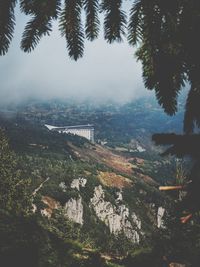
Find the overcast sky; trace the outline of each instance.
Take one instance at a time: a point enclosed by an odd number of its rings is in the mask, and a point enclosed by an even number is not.
[[[134,49],[128,45],[126,41],[124,43],[108,45],[101,36],[98,40],[91,42],[86,42],[84,57],[76,62],[70,59],[67,53],[65,39],[60,36],[57,23],[54,24],[53,32],[50,37],[43,37],[43,39],[32,53],[26,54],[20,50],[20,41],[25,23],[25,16],[21,14],[17,16],[17,22],[14,39],[8,53],[4,56],[0,58],[0,78],[1,82],[0,95],[0,99],[5,102],[25,100],[30,97],[46,99],[52,98],[75,97],[82,100],[89,97],[98,99],[103,102],[106,99],[111,99],[117,101],[125,102],[147,94],[147,90],[143,86],[141,71],[141,67],[134,57]]]

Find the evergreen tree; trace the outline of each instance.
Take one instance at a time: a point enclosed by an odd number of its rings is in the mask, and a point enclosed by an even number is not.
[[[34,213],[32,204],[33,202],[32,192],[30,192],[30,183],[20,177],[20,173],[17,169],[17,157],[9,148],[8,141],[1,129],[0,132],[0,266],[7,267],[11,267],[15,266],[26,267],[62,266],[63,267],[73,263],[73,253],[81,250],[79,244],[70,239],[70,234],[72,235],[72,225],[65,220],[65,224],[68,228],[64,229],[64,224],[60,230],[60,219],[64,220],[64,215],[57,216],[56,219],[49,220],[41,215],[39,205],[37,206],[38,211]],[[70,233],[67,232],[71,229]]]

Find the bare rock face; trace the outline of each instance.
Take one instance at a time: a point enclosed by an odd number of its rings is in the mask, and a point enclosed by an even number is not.
[[[130,213],[129,209],[124,205],[120,205],[116,206],[114,205],[110,202],[105,200],[105,195],[103,189],[101,185],[100,185],[96,187],[95,186],[94,194],[90,201],[90,205],[94,210],[99,219],[105,223],[109,228],[111,233],[115,234],[116,235],[122,232],[124,233],[126,237],[130,239],[135,243],[139,243],[140,241],[140,235],[139,235],[141,228],[141,222],[140,220],[135,213],[131,214]],[[122,200],[122,195],[120,195],[120,200]],[[116,202],[120,201],[119,200],[119,195]]]
[[[129,210],[129,208],[123,202],[123,189],[121,189],[116,193],[115,200],[111,202],[106,200],[105,193],[103,189],[102,185],[94,187],[94,192],[89,205],[94,211],[99,219],[107,225],[111,233],[115,235],[123,234],[134,243],[139,243],[142,235],[144,234],[142,230],[142,224],[140,219],[136,213]],[[48,207],[42,210],[42,214],[48,217],[51,217],[53,210],[61,208],[64,210],[66,217],[67,217],[74,222],[82,225],[84,224],[83,215],[84,212],[83,207],[83,200],[80,192],[77,198],[70,198],[63,206],[57,201],[47,196],[43,196],[42,200]],[[161,206],[157,208],[155,204],[151,204],[150,208],[153,210],[154,218],[158,228],[164,227],[163,217],[165,213],[165,209]],[[64,182],[59,184],[64,193],[71,188],[80,191],[80,189],[86,185],[88,179],[82,178],[76,178],[71,183],[70,188],[67,187]]]
[[[80,177],[81,178],[73,179],[72,183],[71,181],[71,185],[70,187],[74,189],[78,189],[76,190],[80,191],[80,187],[85,187],[86,183],[87,183],[87,179]],[[67,188],[67,187],[64,182],[61,182],[59,185],[59,187],[64,191],[62,192],[66,192]]]
[[[165,213],[165,209],[163,207],[159,207],[157,213],[157,227],[159,228],[163,228],[164,227],[164,223],[163,218]]]
[[[123,199],[122,190],[121,190],[118,192],[117,193],[116,203],[120,203]]]
[[[74,222],[78,223],[82,225],[83,225],[83,210],[82,197],[79,195],[78,199],[72,198],[64,204],[64,210],[67,217]],[[78,179],[74,179],[71,183],[71,185],[70,187],[79,191],[80,191],[80,187],[85,187],[86,183],[87,183],[87,179],[83,178],[76,178]],[[59,186],[63,189],[63,192],[66,192],[67,188],[67,187],[63,181]]]
[[[81,195],[78,199],[74,199],[72,198],[64,205],[64,209],[67,217],[72,220],[72,221],[80,224],[83,225],[83,207]]]
[[[78,223],[82,225],[83,225],[83,208],[82,199],[80,195],[79,196],[77,199],[73,198],[72,198],[66,202],[63,208],[67,217],[74,222]],[[44,202],[47,206],[48,207],[41,211],[43,215],[48,217],[50,218],[54,209],[62,208],[61,207],[61,205],[56,201],[49,197],[46,196],[42,198],[43,204]],[[71,188],[76,188],[79,192],[80,188],[81,187],[85,187],[87,180],[83,178],[76,178],[78,179],[74,179],[71,184]],[[61,182],[59,185],[60,189],[61,187],[64,193],[65,192],[67,191],[67,187],[64,182]]]
[[[71,184],[71,188],[76,188],[79,192],[80,188],[81,187],[85,187],[86,183],[87,183],[87,179],[83,178],[77,178],[79,179],[74,179]]]

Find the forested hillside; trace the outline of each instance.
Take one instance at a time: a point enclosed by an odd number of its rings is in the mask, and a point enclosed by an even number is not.
[[[17,122],[28,121],[39,125],[50,124],[59,126],[68,125],[89,124],[94,124],[95,128],[95,137],[96,141],[100,140],[105,141],[114,146],[120,145],[124,146],[129,144],[133,138],[140,138],[143,144],[151,142],[150,141],[151,134],[158,132],[158,124],[159,126],[159,132],[182,132],[181,120],[183,119],[183,105],[179,107],[180,111],[175,117],[167,116],[157,104],[155,100],[151,98],[142,98],[126,104],[118,104],[113,102],[100,103],[92,101],[78,102],[72,99],[60,100],[42,101],[34,100],[17,105],[16,104],[5,106],[1,108],[2,113],[7,117],[13,118]]]
[[[122,106],[114,104],[88,106],[86,103],[78,105],[55,101],[47,103],[33,102],[23,106],[4,109],[1,113],[1,128],[5,131],[11,149],[15,151],[16,163],[15,171],[20,171],[20,178],[26,185],[26,192],[30,197],[33,224],[29,226],[29,221],[23,221],[23,226],[27,231],[22,239],[16,236],[20,234],[18,217],[14,219],[15,223],[14,228],[6,229],[3,221],[1,226],[10,238],[9,244],[3,247],[2,253],[4,261],[7,254],[16,252],[16,244],[20,243],[18,255],[14,254],[14,258],[23,253],[24,246],[28,240],[32,227],[40,227],[43,237],[37,238],[38,231],[35,232],[35,253],[39,253],[37,266],[58,266],[62,260],[61,266],[92,266],[92,261],[98,262],[99,266],[130,266],[138,261],[138,266],[144,267],[151,259],[153,264],[161,264],[163,254],[166,248],[159,233],[163,231],[163,238],[166,238],[164,225],[168,223],[168,218],[173,210],[174,203],[173,198],[178,196],[160,193],[158,189],[159,185],[176,183],[177,163],[174,158],[163,158],[158,155],[158,150],[153,144],[150,139],[152,129],[156,129],[162,120],[163,130],[170,130],[179,129],[179,124],[174,124],[170,118],[164,116],[155,104],[140,101]],[[91,143],[86,139],[70,134],[61,134],[47,130],[45,123],[56,125],[65,125],[94,123],[96,144]],[[159,249],[155,247],[155,240],[162,243]],[[37,247],[47,241],[48,247]],[[25,257],[23,262],[27,263],[29,259]],[[178,222],[174,222],[171,232]],[[173,238],[169,232],[167,238]],[[178,115],[175,122],[180,121]],[[42,249],[47,252],[40,254]],[[14,237],[17,243],[13,244]],[[151,257],[156,252],[157,256]],[[142,120],[142,114],[146,114]],[[28,256],[30,251],[26,251]],[[168,257],[173,257],[170,253]]]

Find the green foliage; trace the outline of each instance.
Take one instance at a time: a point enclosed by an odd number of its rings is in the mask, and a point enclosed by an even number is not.
[[[84,3],[84,8],[86,12],[86,19],[85,32],[87,39],[92,41],[98,37],[99,29],[99,24],[100,24],[98,16],[99,1],[97,0],[85,0]]]
[[[110,262],[108,262],[106,266],[109,267],[125,267],[121,265],[120,265]]]
[[[87,182],[85,187],[81,188],[80,189],[81,194],[84,198],[85,202],[88,204],[91,198],[93,197],[94,191],[95,186],[98,186],[99,184],[98,180],[97,180],[96,176],[92,175],[88,175],[90,176],[87,176]]]
[[[192,85],[188,96],[184,124],[184,129],[186,133],[192,132],[196,123],[199,128],[199,107],[197,103],[199,102],[199,79],[197,75],[199,71],[199,43],[194,41],[196,38],[197,29],[199,22],[200,6],[197,1],[183,1],[177,0],[164,3],[161,1],[136,1],[133,5],[129,27],[129,42],[134,45],[139,43],[139,47],[136,53],[136,57],[142,62],[143,68],[143,75],[145,86],[149,89],[155,89],[157,99],[160,104],[168,114],[173,115],[177,110],[177,98],[182,86],[183,87],[187,81]]]
[[[13,37],[14,28],[15,24],[15,19],[14,10],[17,0],[2,0],[0,4],[0,55],[5,55],[8,51],[11,41]]]
[[[21,43],[21,47],[24,52],[31,52],[36,46],[40,40],[43,35],[49,35],[52,29],[52,20],[57,18],[58,14],[60,10],[59,5],[60,7],[60,0],[51,0],[45,1],[47,0],[39,1],[37,0],[29,2],[23,0],[20,4],[21,4],[21,9],[26,15],[30,15],[34,17],[28,22],[26,26],[23,34]]]
[[[89,257],[86,263],[87,266],[90,267],[96,266],[97,267],[106,267],[105,259],[102,258],[100,253],[96,251],[91,253],[90,253]]]
[[[72,225],[72,223],[68,221],[58,214],[53,217],[51,221],[46,219],[37,211],[34,215],[32,212],[32,193],[28,183],[24,180],[16,169],[17,163],[17,159],[14,153],[10,151],[7,140],[3,132],[0,130],[0,216],[0,261],[2,266],[9,267],[14,265],[24,267],[28,266],[33,267],[39,267],[50,266],[54,267],[62,264],[62,266],[72,266],[74,261],[73,257],[73,253],[81,251],[81,246],[76,242],[71,240],[75,238],[78,240],[78,228]],[[36,201],[37,205],[40,201],[38,197],[36,197]],[[36,207],[40,210],[43,207]]]
[[[82,233],[81,237],[80,237],[85,246],[94,249],[98,249],[102,251],[107,251],[111,248],[111,244],[110,239],[111,241],[112,237],[107,226],[97,217],[92,209],[84,202],[83,204],[84,208],[83,219],[85,223],[83,224],[81,233]]]
[[[62,152],[67,156],[67,151],[71,152],[64,143],[68,141],[78,146],[83,147],[88,144],[87,139],[72,135],[60,135],[46,130],[41,125],[47,123],[53,125],[66,125],[85,124],[92,123],[95,127],[95,142],[105,141],[110,147],[123,147],[130,150],[134,150],[134,147],[131,147],[132,140],[136,140],[149,150],[143,153],[139,152],[134,152],[135,155],[139,157],[142,155],[142,157],[148,156],[150,158],[155,157],[159,158],[155,151],[151,152],[154,147],[150,140],[151,134],[156,132],[159,124],[159,132],[181,132],[181,121],[183,118],[183,111],[179,112],[173,119],[165,115],[153,99],[142,98],[133,102],[127,103],[123,105],[111,104],[106,103],[101,105],[88,103],[84,103],[80,104],[67,101],[50,101],[44,103],[40,101],[26,104],[22,107],[14,107],[8,108],[10,112],[17,112],[17,116],[13,115],[13,119],[7,120],[1,118],[1,123],[6,129],[13,149],[29,150],[29,152],[45,154],[49,157],[48,152]],[[45,150],[40,147],[28,145],[34,143],[47,147]],[[21,141],[21,134],[22,136],[25,130],[27,134]]]
[[[144,163],[138,171],[150,176],[151,177],[160,184],[164,185],[167,184],[174,183],[175,181],[175,171],[176,167],[175,164],[175,160],[173,157],[169,157],[165,159],[161,159],[158,157],[154,159],[153,156],[152,156],[150,160],[144,162]]]
[[[20,173],[17,169],[17,162],[16,157],[14,153],[10,151],[7,139],[2,131],[0,129],[0,204],[1,210],[4,210],[6,212],[11,212],[14,214],[26,214],[30,212],[30,192],[28,188],[30,181],[21,179]]]
[[[69,56],[76,60],[83,55],[84,41],[84,35],[81,21],[81,17],[82,1],[80,0],[75,0],[77,1],[71,0],[65,0],[65,6],[61,13],[60,22],[60,29],[63,37],[64,35],[67,42],[67,47],[69,52]]]
[[[184,122],[184,130],[186,133],[190,133],[194,131],[196,124],[200,129],[200,118],[199,116],[200,112],[198,102],[199,104],[200,96],[200,89],[195,87],[192,87],[189,92],[186,104],[186,108]]]
[[[145,233],[145,237],[141,235],[141,242],[139,246],[134,245],[121,233],[117,236],[111,235],[105,223],[99,220],[89,205],[90,200],[94,193],[94,187],[100,183],[97,178],[97,170],[107,168],[104,166],[96,163],[94,158],[93,163],[70,157],[73,153],[67,145],[64,153],[63,148],[68,140],[65,136],[52,134],[38,125],[42,106],[35,112],[36,107],[32,105],[31,109],[25,111],[25,107],[20,113],[25,115],[26,120],[23,119],[22,115],[18,116],[16,124],[12,121],[5,123],[10,142],[17,152],[16,161],[16,169],[20,169],[20,179],[25,181],[28,177],[32,178],[29,188],[30,194],[44,182],[46,178],[50,178],[41,188],[34,199],[34,203],[38,209],[35,215],[28,218],[20,217],[11,218],[3,217],[0,233],[6,249],[3,245],[2,257],[8,259],[8,255],[12,256],[15,251],[20,255],[25,252],[28,258],[35,260],[35,266],[50,266],[85,267],[94,265],[94,260],[101,266],[114,266],[118,264],[124,264],[124,266],[136,266],[143,263],[160,260],[164,254],[162,248],[157,256],[153,249],[153,238],[158,245],[157,237],[152,236],[152,229],[156,230],[156,218],[155,214],[157,207],[163,204],[166,199],[162,194],[158,193],[157,189],[137,179],[137,174],[130,178],[135,182],[133,187],[123,189],[123,203],[129,207],[130,213],[134,212],[142,221],[142,229]],[[122,108],[114,111],[114,107],[106,107],[106,121],[100,120],[104,117],[101,108],[91,111],[91,107],[80,107],[82,114],[78,117],[79,111],[76,107],[76,113],[69,119],[73,120],[80,119],[82,115],[87,120],[94,119],[98,125],[99,135],[103,133],[107,139],[114,124],[115,129],[123,127],[128,127],[131,122],[131,117],[135,112],[138,117],[131,129],[137,126],[137,122],[141,123],[138,127],[142,126],[140,113],[141,103],[136,102],[136,107],[132,104],[126,105]],[[76,199],[81,194],[84,211],[83,215],[84,225],[80,226],[68,220],[63,214],[62,208],[53,212],[52,218],[48,219],[42,217],[39,211],[45,207],[41,200],[42,195],[50,196],[64,204],[72,197]],[[154,169],[151,165],[159,159],[152,150],[152,154],[143,154],[147,159],[140,169],[144,174],[148,173],[153,176]],[[109,263],[101,259],[101,255],[92,255],[97,249],[103,253],[123,255],[131,254],[126,262],[114,260]],[[70,187],[72,180],[79,178],[87,178],[86,187],[80,187],[79,191]],[[111,188],[104,188],[106,200],[115,205],[116,190]],[[79,145],[78,150],[82,152],[95,148],[87,143],[79,144],[79,139],[73,137],[73,145]],[[61,125],[68,113],[66,106],[59,103],[66,111],[57,122]],[[46,150],[41,147],[27,149],[29,143],[38,144],[49,147]],[[47,109],[43,113],[41,120],[52,117],[47,104]],[[85,247],[94,250],[86,256],[84,251]],[[167,175],[168,164],[164,166],[160,164],[160,174],[164,167]],[[144,246],[146,250],[136,253],[140,246]],[[145,126],[148,133],[152,123],[150,122]],[[122,112],[125,117],[126,123],[122,123]],[[119,137],[120,142],[124,144],[124,137]],[[155,210],[149,206],[155,202]],[[65,187],[64,191],[60,186],[61,181]],[[126,152],[128,156],[137,152]],[[109,119],[114,123],[109,127]],[[196,251],[193,255],[198,259],[198,255]],[[135,132],[129,132],[130,137]],[[9,237],[7,241],[4,232]],[[23,135],[27,130],[27,137]],[[166,235],[171,237],[169,231]],[[104,132],[99,131],[104,127]],[[29,246],[29,240],[33,244]],[[138,158],[142,153],[138,153]],[[164,240],[164,245],[168,246]],[[13,256],[15,260],[20,260]],[[147,252],[146,247],[150,248]],[[112,133],[117,135],[116,131]],[[6,224],[10,225],[9,229]]]
[[[192,266],[196,267],[199,266],[200,255],[199,251],[200,243],[200,234],[199,221],[199,217],[194,218],[192,223],[181,224],[179,219],[181,215],[180,211],[176,207],[170,206],[166,215],[165,220],[166,228],[158,230],[154,232],[153,237],[152,248],[152,252],[162,259],[164,255],[168,262],[179,262],[184,263],[188,266]]]
[[[157,255],[152,252],[150,248],[142,248],[134,250],[133,253],[129,254],[123,262],[126,265],[124,266],[130,267],[134,266],[139,267],[147,267],[152,266],[157,267],[164,266],[162,261]]]
[[[169,11],[167,6],[160,4],[156,5],[155,0],[150,3],[140,5],[140,17],[138,18],[138,10],[135,11],[135,16],[137,16],[138,22],[139,37],[141,37],[141,44],[136,54],[137,58],[142,61],[143,67],[143,75],[145,86],[149,89],[155,89],[157,99],[160,104],[168,114],[173,115],[177,110],[177,97],[182,85],[184,85],[185,77],[184,71],[185,71],[182,60],[183,60],[177,47],[176,41],[173,39],[176,34],[177,28],[175,30],[176,24],[174,20],[178,19],[172,10]],[[169,32],[171,30],[170,34],[174,37],[169,38]],[[142,31],[139,30],[142,27]],[[152,21],[150,25],[150,20]]]
[[[1,260],[4,264],[3,266],[13,266],[13,264],[24,267],[26,266],[37,267],[50,266],[54,267],[60,264],[63,266],[70,266],[73,261],[73,253],[77,253],[81,251],[81,247],[77,242],[73,241],[66,235],[66,231],[60,231],[59,227],[59,223],[55,222],[54,221],[50,222],[40,216],[32,216],[28,218],[17,218],[12,216],[5,219],[0,224],[1,244],[1,248],[0,252]],[[67,225],[66,221],[63,226]],[[65,230],[69,230],[68,226]]]
[[[122,0],[103,0],[101,6],[102,11],[105,12],[104,27],[104,38],[110,43],[117,41],[119,42],[122,41],[122,35],[125,35],[126,20],[126,16],[124,10],[123,12],[121,7],[122,3]]]

